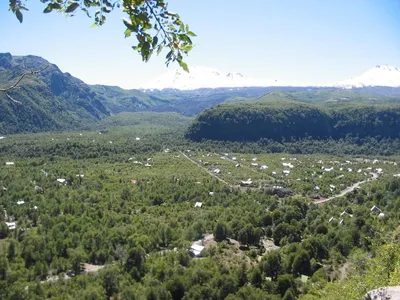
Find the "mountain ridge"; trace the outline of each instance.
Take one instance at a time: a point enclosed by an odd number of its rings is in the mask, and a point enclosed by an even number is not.
[[[232,88],[255,87],[332,87],[349,89],[352,88],[359,88],[375,86],[394,87],[400,87],[400,69],[389,65],[378,65],[366,71],[360,75],[332,83],[324,84],[310,84],[298,82],[289,82],[277,79],[272,79],[250,78],[245,76],[239,72],[223,72],[214,68],[196,67],[192,67],[189,74],[179,69],[172,69],[142,85],[137,89],[146,90],[162,90],[166,89],[187,90],[192,90],[208,88]]]

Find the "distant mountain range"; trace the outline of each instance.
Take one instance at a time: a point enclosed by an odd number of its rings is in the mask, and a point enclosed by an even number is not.
[[[10,92],[11,96],[20,101],[22,105],[11,102],[4,94],[0,92],[0,134],[87,128],[110,116],[123,112],[151,111],[156,112],[175,112],[189,116],[196,115],[206,109],[221,103],[247,101],[260,98],[274,100],[288,100],[319,104],[328,103],[332,104],[351,103],[400,103],[400,90],[399,69],[387,66],[378,66],[357,77],[327,86],[314,87],[300,86],[292,86],[277,80],[254,80],[246,77],[239,73],[223,73],[213,69],[195,68],[188,74],[180,70],[172,70],[162,77],[155,80],[156,85],[148,85],[159,89],[128,90],[115,86],[89,85],[68,73],[63,73],[57,66],[38,56],[13,56],[9,53],[0,53],[0,87],[6,87],[16,82],[24,72],[41,69],[48,64],[48,68],[39,74],[25,77],[17,88]]]
[[[345,88],[358,88],[378,86],[393,87],[400,87],[400,69],[387,65],[378,65],[363,73],[362,75],[338,82],[331,86]]]
[[[378,65],[359,76],[333,83],[325,84],[313,85],[297,82],[287,82],[276,79],[258,79],[246,77],[240,73],[234,72],[225,73],[215,69],[199,67],[194,67],[190,68],[190,74],[180,69],[173,69],[141,86],[140,89],[153,90],[173,89],[184,90],[192,90],[206,88],[228,88],[251,87],[303,87],[307,86],[320,87],[355,88],[359,88],[375,86],[396,87],[400,87],[400,69],[391,66],[385,65],[380,66]]]

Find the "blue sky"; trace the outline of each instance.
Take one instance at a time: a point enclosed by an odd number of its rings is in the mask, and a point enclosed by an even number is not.
[[[400,68],[400,0],[255,0],[246,2],[239,0],[169,0],[169,10],[176,11],[198,36],[194,41],[196,46],[187,59],[189,66],[203,66],[228,71],[240,72],[248,77],[265,78],[315,83],[333,82],[358,75],[377,64],[388,64]],[[136,38],[124,38],[123,14],[119,12],[111,14],[106,24],[98,28],[91,28],[92,21],[82,13],[72,18],[66,18],[56,13],[46,14],[41,13],[45,6],[37,0],[26,1],[29,11],[24,13],[24,22],[20,25],[12,13],[8,11],[7,0],[0,2],[0,52],[9,52],[15,55],[39,55],[56,64],[63,70],[91,84],[96,83],[114,85],[130,88],[168,71],[164,64],[164,55],[154,56],[149,63],[143,63],[138,55],[131,48]]]

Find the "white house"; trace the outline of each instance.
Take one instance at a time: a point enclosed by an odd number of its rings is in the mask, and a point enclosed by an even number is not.
[[[376,205],[372,205],[374,206],[369,210],[372,212],[377,212],[377,211],[381,212],[381,208],[380,210]]]
[[[204,246],[193,243],[189,249],[189,253],[190,251],[194,256],[199,257],[203,255],[204,253],[205,246],[204,248]]]
[[[293,166],[290,162],[288,163],[283,162],[282,165],[282,166],[292,168],[294,168],[294,164]]]
[[[16,205],[21,205],[25,203],[25,201],[21,200],[16,202],[18,204]]]
[[[152,167],[152,165],[148,163],[147,164],[146,162],[145,167]]]
[[[5,165],[7,166],[16,164],[13,162],[6,162]]]
[[[59,179],[58,177],[57,182],[62,183],[66,183],[66,179],[60,178]]]
[[[250,177],[249,179],[245,181],[241,181],[241,185],[243,185],[247,186],[252,185],[253,182],[252,181]]]
[[[140,137],[136,137],[135,141],[136,139],[136,141],[140,141]]]
[[[283,170],[283,172],[286,176],[287,175],[290,173],[290,170]]]
[[[198,207],[201,208],[202,206],[202,202],[196,202],[194,207]]]
[[[268,167],[267,165],[261,165],[260,168],[261,170],[265,170],[269,168]]]
[[[16,222],[5,222],[5,223],[9,230],[13,230],[16,229]]]

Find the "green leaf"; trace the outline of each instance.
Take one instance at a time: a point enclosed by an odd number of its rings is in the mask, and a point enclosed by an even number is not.
[[[126,27],[129,28],[133,25],[132,24],[129,20],[125,19],[123,19],[123,22]]]
[[[189,73],[189,69],[187,64],[181,60],[178,60],[179,65],[183,68],[183,70]]]
[[[152,48],[155,48],[157,46],[158,42],[158,38],[159,37],[155,36],[152,41]]]
[[[67,13],[71,13],[75,11],[79,6],[79,3],[72,3],[72,4],[68,6],[65,12]]]
[[[127,28],[124,33],[125,33],[125,38],[131,36],[132,31],[128,28]]]
[[[173,53],[173,50],[172,50],[166,55],[166,59],[168,60],[172,57]]]
[[[163,48],[163,45],[160,44],[157,49],[157,55],[159,55]]]
[[[190,31],[187,31],[187,35],[194,37],[197,36],[194,32]]]
[[[23,16],[21,12],[19,11],[21,10],[17,10],[15,13],[17,18],[21,24],[23,21]]]
[[[53,9],[52,3],[51,3],[49,4],[48,5],[44,10],[43,13],[50,13]]]

